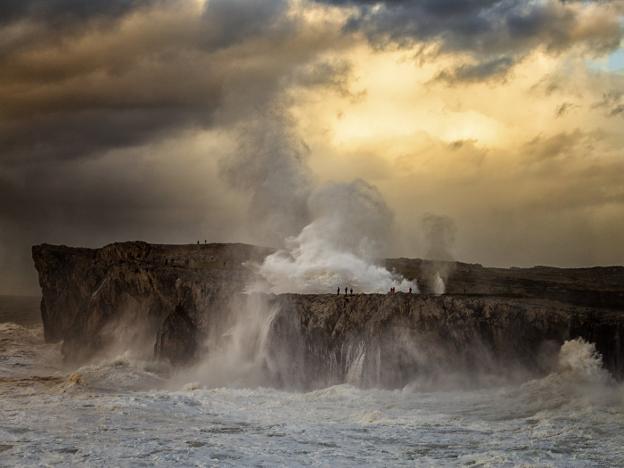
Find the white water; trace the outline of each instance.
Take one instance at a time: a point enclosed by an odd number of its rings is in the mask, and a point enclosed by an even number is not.
[[[439,295],[444,294],[446,290],[446,287],[444,281],[438,272],[436,272],[433,281],[433,290],[434,294]]]
[[[270,291],[276,293],[326,293],[349,287],[356,292],[385,293],[393,287],[400,291],[419,291],[416,282],[410,281],[378,264],[372,259],[383,257],[383,249],[391,234],[392,214],[377,189],[362,180],[355,180],[349,183],[330,183],[317,188],[312,194],[308,203],[313,220],[296,236],[285,239],[285,248],[267,256],[256,269],[262,281],[250,286],[249,291]]]
[[[578,341],[567,342],[560,351],[559,370],[543,378],[512,386],[501,386],[468,391],[413,391],[410,386],[398,391],[362,390],[347,384],[306,393],[285,392],[264,388],[203,388],[197,384],[178,382],[173,390],[163,390],[172,384],[155,374],[149,363],[132,362],[124,357],[75,369],[61,367],[57,345],[43,345],[40,328],[31,328],[0,323],[0,465],[91,465],[142,466],[165,465],[188,466],[358,466],[433,466],[446,465],[493,466],[615,466],[624,464],[624,393],[601,366],[591,344]],[[351,373],[357,382],[359,355],[354,353]],[[244,331],[232,331],[241,334],[232,341],[245,339]]]

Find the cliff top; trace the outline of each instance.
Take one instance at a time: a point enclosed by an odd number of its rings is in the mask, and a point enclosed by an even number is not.
[[[417,280],[422,293],[431,293],[430,279],[438,271],[445,279],[447,294],[534,297],[596,307],[604,307],[624,310],[624,267],[616,266],[576,268],[563,268],[540,266],[525,268],[495,268],[459,262],[442,262],[419,259],[395,258],[382,261],[387,268],[411,280]],[[70,264],[86,265],[96,263],[101,267],[125,264],[134,266],[164,269],[186,270],[209,273],[241,270],[245,261],[260,261],[274,249],[239,243],[219,243],[171,245],[134,241],[110,244],[98,249],[81,248],[46,244],[33,246],[33,256],[37,268],[40,272]]]

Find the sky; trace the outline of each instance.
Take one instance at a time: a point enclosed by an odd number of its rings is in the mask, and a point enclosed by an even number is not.
[[[624,1],[409,0],[4,0],[0,5],[0,294],[36,294],[39,289],[29,250],[32,244],[47,243],[94,247],[117,241],[138,240],[162,243],[247,242],[278,247],[309,223],[315,211],[318,186],[352,182],[383,214],[384,236],[390,236],[380,255],[422,257],[431,253],[431,232],[443,238],[448,254],[456,260],[494,266],[583,266],[624,264]]]

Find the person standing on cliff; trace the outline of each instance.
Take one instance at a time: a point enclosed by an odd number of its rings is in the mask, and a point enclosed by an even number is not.
[[[341,295],[340,294],[340,287],[338,287],[337,290],[337,296]]]

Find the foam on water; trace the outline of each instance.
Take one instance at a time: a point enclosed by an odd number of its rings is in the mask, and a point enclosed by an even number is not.
[[[521,385],[506,385],[467,390],[417,391],[415,385],[396,390],[361,389],[349,383],[303,393],[263,388],[206,387],[200,382],[177,382],[173,389],[163,390],[163,380],[149,363],[132,361],[127,355],[74,369],[63,368],[47,357],[58,351],[58,345],[43,345],[41,331],[2,323],[0,333],[3,345],[2,394],[0,401],[0,464],[178,465],[345,466],[517,465],[560,466],[612,466],[624,464],[624,407],[622,386],[615,384],[603,368],[592,344],[577,340],[562,345],[558,370],[543,378],[528,381]],[[42,378],[44,369],[57,379],[41,386],[35,378],[21,380],[22,391],[6,379],[33,373]],[[358,349],[353,350],[352,370],[355,382],[358,371]]]

